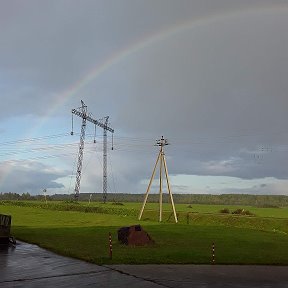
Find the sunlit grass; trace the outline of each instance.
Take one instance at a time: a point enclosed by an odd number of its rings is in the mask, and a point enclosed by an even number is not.
[[[227,264],[281,264],[288,265],[288,251],[287,246],[288,234],[288,222],[287,217],[280,219],[225,215],[218,213],[221,205],[212,206],[209,213],[209,205],[204,205],[202,212],[198,211],[192,211],[187,225],[187,212],[198,207],[193,204],[191,209],[184,205],[178,209],[180,215],[178,224],[165,222],[172,212],[168,211],[164,213],[164,223],[157,223],[158,210],[145,211],[142,221],[138,221],[137,216],[131,215],[117,215],[102,213],[89,213],[73,211],[61,211],[30,207],[21,207],[6,204],[0,206],[0,213],[12,215],[12,234],[18,239],[37,244],[61,254],[71,256],[95,263],[101,264],[106,263],[133,263],[137,264],[150,263],[211,263],[211,246],[214,241],[216,248],[216,263]],[[155,245],[144,247],[130,247],[120,244],[117,239],[117,230],[123,226],[128,226],[140,223],[155,241]],[[108,259],[108,233],[112,232],[113,242],[113,260]],[[125,203],[123,209],[138,209],[142,203]],[[105,205],[109,208],[111,204],[91,203],[89,205]],[[87,203],[81,203],[77,205],[87,206]]]

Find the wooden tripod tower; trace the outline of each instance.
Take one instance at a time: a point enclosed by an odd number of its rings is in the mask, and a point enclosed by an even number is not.
[[[159,222],[162,222],[162,200],[163,176],[163,168],[164,168],[166,179],[167,186],[170,198],[170,200],[173,210],[174,217],[176,224],[178,221],[174,203],[169,181],[168,175],[168,171],[165,156],[164,150],[164,146],[168,145],[168,143],[167,139],[163,139],[163,135],[161,139],[156,141],[156,145],[154,146],[159,146],[160,150],[156,161],[150,181],[147,189],[142,207],[139,215],[139,219],[140,221],[147,201],[150,188],[155,175],[156,169],[159,162],[160,160],[159,175],[159,179],[160,183],[159,190]]]

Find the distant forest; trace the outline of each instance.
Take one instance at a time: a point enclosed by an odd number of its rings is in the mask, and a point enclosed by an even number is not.
[[[246,205],[260,207],[288,207],[288,196],[280,195],[261,195],[239,194],[224,194],[220,195],[204,194],[174,194],[173,197],[175,203],[192,204],[237,205]],[[142,202],[144,197],[142,194],[130,194],[112,193],[108,193],[107,198],[107,202]],[[39,195],[33,196],[28,193],[17,194],[19,193],[9,193],[0,193],[0,200],[37,200],[44,201],[44,195]],[[102,193],[80,193],[79,201],[89,201],[90,196],[91,194],[91,201],[101,202],[103,199]],[[47,195],[47,200],[66,201],[73,200],[73,195],[65,194]],[[159,196],[158,194],[149,194],[148,202],[158,202]],[[169,202],[168,194],[163,194],[163,202]]]

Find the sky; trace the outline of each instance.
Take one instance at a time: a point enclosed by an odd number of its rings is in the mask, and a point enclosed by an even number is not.
[[[163,136],[170,143],[164,148],[173,193],[212,194],[237,193],[275,195],[288,195],[288,80],[288,0],[278,0],[100,0],[25,0],[1,0],[0,5],[0,91],[1,103],[0,126],[0,192],[42,194],[45,188],[50,195],[57,193],[74,194],[74,189],[81,125],[81,118],[74,116],[73,123],[74,136],[70,134],[72,127],[71,109],[81,107],[81,99],[85,102],[91,117],[100,121],[109,115],[109,125],[115,130],[112,149],[112,136],[108,131],[108,192],[125,193],[145,193],[159,150],[155,142]],[[102,192],[103,142],[103,130],[98,126],[95,131],[92,123],[87,123],[80,192]],[[157,194],[159,187],[159,172],[157,172],[151,191]]]

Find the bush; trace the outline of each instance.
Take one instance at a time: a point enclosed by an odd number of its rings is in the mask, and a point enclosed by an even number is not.
[[[254,215],[254,214],[247,210],[242,209],[238,209],[234,211],[233,210],[232,214],[243,215],[250,215],[250,216]]]
[[[230,212],[231,211],[227,208],[223,208],[225,209],[220,210],[220,213],[224,213],[229,214]]]

